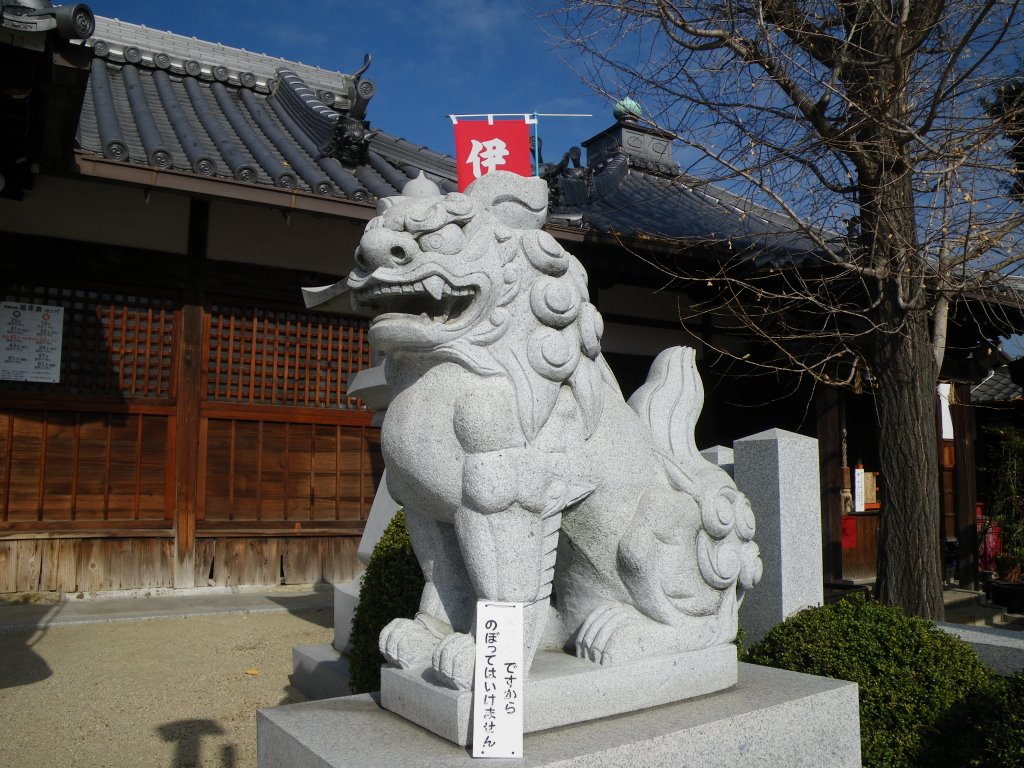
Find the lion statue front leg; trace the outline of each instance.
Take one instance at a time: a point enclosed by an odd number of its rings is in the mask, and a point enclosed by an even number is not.
[[[451,514],[451,524],[416,513],[414,504],[406,504],[409,533],[427,581],[416,619],[396,619],[381,633],[380,652],[391,662],[404,667],[422,666],[429,661],[440,678],[456,689],[471,688],[476,647],[472,635],[476,600],[524,603],[524,658],[528,667],[544,629],[548,613],[562,511],[584,499],[594,488],[568,481],[569,472],[565,455],[528,446],[506,384],[495,379],[471,397],[458,400],[453,410],[453,434],[464,455],[461,465],[461,500]]]
[[[457,632],[468,632],[474,619],[475,599],[453,525],[430,518],[407,506],[405,513],[407,528],[425,579],[425,583],[415,619],[396,618],[383,629],[379,641],[379,648],[383,656],[390,662],[404,668],[419,667],[430,663],[436,648],[444,640]]]
[[[417,551],[426,543],[431,556],[421,560],[427,581],[415,619],[394,619],[381,634],[380,652],[391,662],[407,668],[431,663],[438,676],[454,689],[471,689],[475,658],[472,619],[477,599],[524,603],[524,660],[528,668],[545,626],[551,592],[561,512],[586,496],[592,489],[571,485],[551,473],[551,457],[533,449],[515,449],[466,456],[465,504],[457,510],[453,527],[427,519],[414,513],[406,513],[410,534]],[[546,477],[546,482],[534,482],[538,477]],[[524,488],[520,480],[531,480]]]
[[[528,670],[545,626],[551,593],[561,513],[587,496],[592,489],[566,482],[557,472],[555,457],[532,448],[517,448],[467,456],[464,480],[464,504],[456,514],[455,527],[477,599],[524,603],[524,664]],[[445,639],[435,650],[433,664],[438,675],[456,689],[471,688],[475,653],[472,638],[460,639]]]

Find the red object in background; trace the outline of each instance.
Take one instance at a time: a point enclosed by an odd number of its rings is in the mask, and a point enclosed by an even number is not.
[[[529,146],[530,126],[524,119],[518,120],[496,120],[492,122],[485,120],[463,121],[455,123],[455,153],[458,177],[458,188],[461,192],[471,183],[481,176],[494,170],[506,170],[525,176],[531,176],[533,172],[533,157]]]
[[[841,516],[841,549],[856,549],[858,542],[858,538],[856,524],[856,517],[849,515]]]
[[[995,557],[1002,553],[1001,527],[998,522],[993,521],[985,515],[985,503],[976,503],[976,524],[978,535],[978,570],[995,571]]]

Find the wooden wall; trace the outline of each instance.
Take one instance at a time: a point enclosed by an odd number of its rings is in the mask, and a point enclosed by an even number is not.
[[[858,513],[844,516],[845,521],[854,525],[854,532],[850,546],[842,549],[842,576],[844,580],[859,581],[874,581],[877,574],[879,513]]]
[[[359,567],[355,551],[383,468],[372,414],[346,392],[351,375],[371,364],[364,320],[308,312],[297,303],[299,285],[326,281],[282,270],[227,264],[171,265],[165,274],[152,265],[169,264],[167,258],[104,246],[76,245],[79,260],[67,246],[40,238],[11,238],[14,268],[4,273],[3,299],[65,307],[60,384],[0,383],[0,592],[79,591],[344,581]],[[41,268],[50,261],[65,268]]]
[[[52,538],[0,540],[0,593],[54,591],[71,593],[115,590],[173,588],[173,538],[121,538],[56,539]],[[197,544],[195,586],[272,585],[346,582],[357,575],[357,537],[223,538],[200,538]]]
[[[93,539],[36,538],[0,540],[0,592],[22,592],[55,591],[69,592],[145,588],[172,587],[171,568],[172,539],[167,538],[137,538]]]

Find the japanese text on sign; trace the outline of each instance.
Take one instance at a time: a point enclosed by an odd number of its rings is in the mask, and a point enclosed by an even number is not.
[[[64,307],[39,305],[8,301],[0,303],[0,380],[54,383],[60,382],[60,369]]]
[[[476,640],[476,662],[474,684],[473,757],[518,758],[523,757],[523,604],[479,601],[477,605]]]
[[[533,157],[529,143],[529,125],[523,120],[459,121],[454,126],[459,191],[463,191],[469,184],[480,177],[496,170],[510,171],[527,177],[533,173]]]

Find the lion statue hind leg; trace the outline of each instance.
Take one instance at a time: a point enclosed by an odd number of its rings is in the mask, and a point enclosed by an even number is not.
[[[657,356],[646,383],[629,399],[630,406],[650,432],[663,472],[658,473],[640,499],[633,518],[618,543],[617,562],[619,575],[631,598],[631,604],[609,602],[590,611],[575,635],[577,654],[606,665],[636,658],[700,649],[731,641],[736,635],[737,583],[744,587],[760,575],[756,546],[752,542],[754,523],[749,505],[726,473],[701,457],[694,442],[694,429],[704,400],[693,349],[676,347]]]

